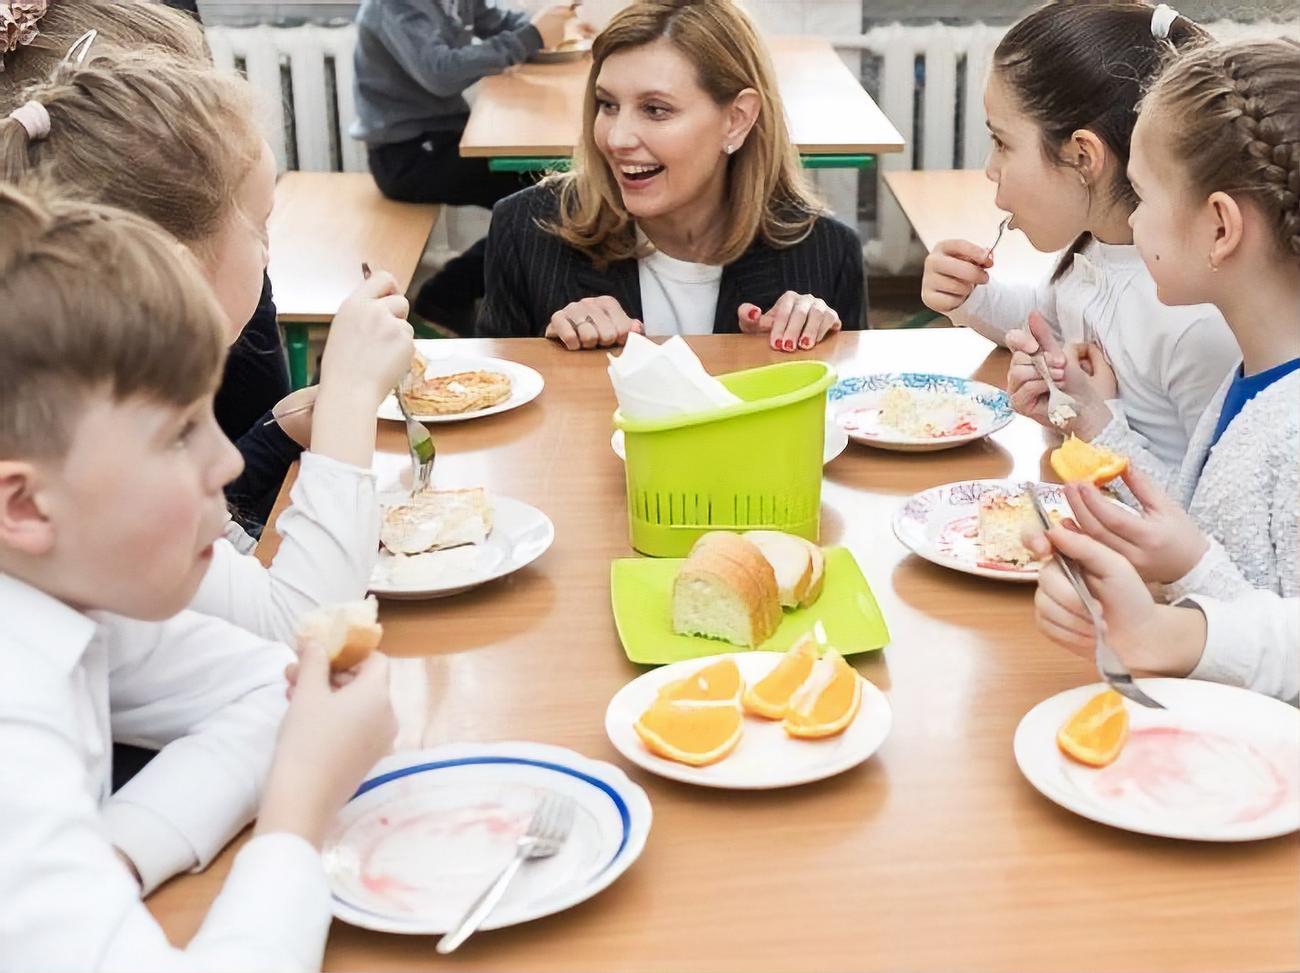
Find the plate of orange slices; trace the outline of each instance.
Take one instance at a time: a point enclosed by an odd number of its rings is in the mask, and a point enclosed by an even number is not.
[[[808,638],[784,653],[751,651],[687,660],[649,671],[623,687],[612,699],[606,711],[605,730],[614,747],[632,763],[666,778],[707,787],[747,790],[789,787],[835,776],[864,762],[882,745],[893,719],[887,698],[831,648],[823,652]]]
[[[1040,793],[1072,812],[1110,826],[1140,833],[1187,840],[1231,842],[1263,839],[1300,831],[1300,710],[1281,701],[1237,687],[1191,679],[1143,678],[1141,687],[1168,708],[1152,710],[1129,702],[1100,683],[1068,690],[1038,704],[1021,721],[1014,736],[1014,754],[1021,772]]]

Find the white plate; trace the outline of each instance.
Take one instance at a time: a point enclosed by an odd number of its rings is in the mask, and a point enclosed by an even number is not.
[[[824,465],[828,464],[841,454],[847,447],[850,437],[838,426],[828,421],[826,428],[824,444]],[[611,438],[611,446],[616,456],[621,460],[626,460],[625,441],[624,431],[620,429],[615,429]]]
[[[536,560],[549,548],[555,537],[554,525],[543,512],[521,501],[506,497],[492,496],[493,515],[492,530],[484,543],[435,552],[420,557],[429,558],[429,575],[414,582],[399,585],[388,578],[388,568],[396,558],[382,549],[371,577],[370,591],[381,597],[393,599],[423,599],[451,596],[513,573]],[[381,497],[381,504],[401,502],[409,497],[405,492]]]
[[[879,448],[898,451],[923,452],[954,448],[985,437],[1007,425],[1014,416],[1007,393],[990,385],[965,378],[929,373],[881,373],[871,375],[842,378],[828,392],[831,413],[837,426],[843,429],[852,441]],[[939,437],[910,437],[879,422],[880,403],[886,391],[897,386],[920,391],[946,392],[964,397],[983,408],[983,420],[973,432]]]
[[[513,855],[517,839],[544,794],[569,795],[576,804],[573,829],[557,855],[526,864],[481,928],[500,928],[562,911],[597,894],[621,875],[642,852],[653,818],[647,794],[616,767],[558,747],[528,743],[449,744],[428,750],[398,754],[380,763],[339,814],[322,850],[335,918],[372,930],[412,934],[446,933]]]
[[[785,653],[755,651],[720,655],[682,661],[647,672],[622,688],[613,698],[606,710],[605,729],[612,744],[624,757],[648,771],[670,779],[708,787],[745,790],[778,788],[803,784],[837,775],[862,763],[878,749],[888,734],[893,719],[887,698],[871,683],[863,678],[861,709],[850,726],[840,735],[820,740],[799,740],[786,735],[779,722],[746,715],[742,738],[730,755],[710,766],[694,767],[664,759],[647,750],[632,726],[654,700],[661,688],[731,654],[747,686],[768,675]]]
[[[498,405],[475,411],[445,415],[413,414],[413,418],[430,423],[445,423],[462,421],[496,414],[517,408],[535,399],[544,389],[544,380],[536,370],[518,363],[502,359],[453,353],[454,340],[423,339],[415,341],[416,349],[427,361],[426,376],[444,375],[467,371],[483,371],[503,373],[511,379],[511,393],[508,399]],[[394,396],[390,393],[381,404],[377,412],[378,418],[401,422],[403,418]]]
[[[1023,568],[981,560],[978,542],[978,517],[980,496],[995,489],[1017,494],[1021,493],[1021,481],[1003,480],[973,480],[948,484],[922,491],[907,500],[894,516],[893,529],[899,540],[918,555],[936,564],[969,574],[1001,580],[1024,582],[1036,581],[1039,567],[1034,562]],[[1047,509],[1068,517],[1071,512],[1060,485],[1037,483],[1037,487]]]
[[[1144,834],[1200,841],[1249,841],[1300,831],[1300,710],[1278,700],[1243,689],[1189,679],[1141,679],[1142,688],[1168,708],[1158,711],[1127,702],[1131,735],[1117,760],[1107,768],[1090,768],[1067,758],[1056,745],[1057,730],[1087,701],[1106,687],[1101,683],[1065,691],[1035,706],[1021,721],[1014,736],[1014,754],[1021,772],[1041,794],[1079,815],[1107,825]]]

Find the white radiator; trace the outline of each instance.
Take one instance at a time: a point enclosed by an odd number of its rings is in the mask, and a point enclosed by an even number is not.
[[[880,58],[878,104],[905,138],[905,151],[879,156],[879,170],[982,168],[989,148],[982,103],[983,86],[991,55],[1006,28],[981,24],[908,26],[893,24],[872,29],[865,35],[829,38],[855,71],[861,53]],[[248,28],[208,27],[207,36],[217,65],[230,69],[240,66],[261,95],[264,128],[281,169],[366,171],[365,147],[346,136],[354,115],[352,54],[356,28],[313,26],[279,28],[264,26]],[[875,237],[864,242],[868,266],[873,273],[897,274],[916,270],[924,253],[884,183],[879,184]],[[487,213],[470,207],[439,221],[435,236],[441,257],[462,249],[486,232]],[[859,208],[856,174],[819,169],[816,177],[833,210],[853,224]],[[1300,36],[1300,22],[1240,24],[1222,20],[1207,26],[1213,35],[1224,40],[1245,36]]]

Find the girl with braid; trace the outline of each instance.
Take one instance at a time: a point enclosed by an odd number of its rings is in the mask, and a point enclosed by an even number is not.
[[[1177,58],[1146,96],[1134,134],[1128,174],[1141,201],[1131,220],[1136,245],[1167,305],[1213,303],[1221,310],[1240,346],[1241,356],[1211,400],[1179,468],[1167,468],[1122,427],[1108,429],[1099,444],[1128,454],[1139,471],[1126,482],[1145,510],[1140,517],[1113,507],[1091,486],[1067,488],[1080,531],[1057,526],[1047,535],[1051,543],[1082,562],[1116,648],[1132,669],[1215,680],[1252,688],[1295,703],[1300,687],[1300,582],[1297,576],[1297,523],[1300,500],[1300,71],[1300,43],[1277,39],[1205,46]],[[1036,608],[1042,631],[1071,649],[1091,655],[1094,643],[1086,613],[1058,568],[1048,565],[1041,576]],[[1114,376],[1097,357],[1090,381],[1113,390]],[[1168,604],[1156,605],[1143,582],[1152,586]],[[1039,538],[1038,554],[1046,554],[1049,546]],[[1171,497],[1154,484],[1170,483]]]

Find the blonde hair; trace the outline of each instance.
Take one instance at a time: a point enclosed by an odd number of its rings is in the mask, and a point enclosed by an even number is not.
[[[29,44],[17,46],[4,55],[4,70],[0,74],[0,116],[21,104],[21,88],[48,78],[74,42],[89,30],[96,30],[97,36],[90,49],[91,58],[121,50],[148,48],[197,63],[207,62],[209,55],[201,27],[191,17],[168,7],[158,0],[52,0],[37,23],[38,34]]]
[[[1300,259],[1300,42],[1280,38],[1209,45],[1177,58],[1152,86],[1142,110],[1160,112],[1169,122],[1160,126],[1160,135],[1195,192],[1206,195],[1219,191],[1252,199],[1269,217],[1276,240],[1284,254]]]
[[[757,120],[743,144],[727,160],[727,195],[720,243],[710,263],[729,264],[744,254],[758,237],[774,247],[789,247],[805,239],[823,209],[806,186],[797,152],[790,139],[770,60],[751,20],[733,0],[637,0],[616,15],[593,42],[593,59],[584,99],[582,140],[575,150],[572,171],[549,179],[559,189],[560,213],[555,222],[545,228],[589,256],[599,266],[638,255],[635,232],[614,177],[595,145],[596,83],[602,64],[612,54],[666,39],[694,66],[700,86],[719,105],[727,105],[746,88],[756,91],[761,102]]]
[[[144,219],[106,206],[52,198],[42,193],[0,185],[0,348],[0,457],[59,458],[67,451],[84,398],[103,389],[117,402],[140,396],[175,406],[186,406],[217,388],[225,355],[221,310],[204,283],[194,258],[169,235]]]
[[[259,156],[262,142],[253,121],[253,97],[246,81],[208,66],[151,53],[129,52],[104,57],[82,66],[62,64],[49,80],[27,88],[25,98],[42,104],[51,118],[48,137],[32,140],[17,119],[0,119],[0,180],[17,181],[32,174],[55,183],[64,194],[116,206],[151,219],[186,244],[199,249],[217,233],[233,207],[237,189]]]

